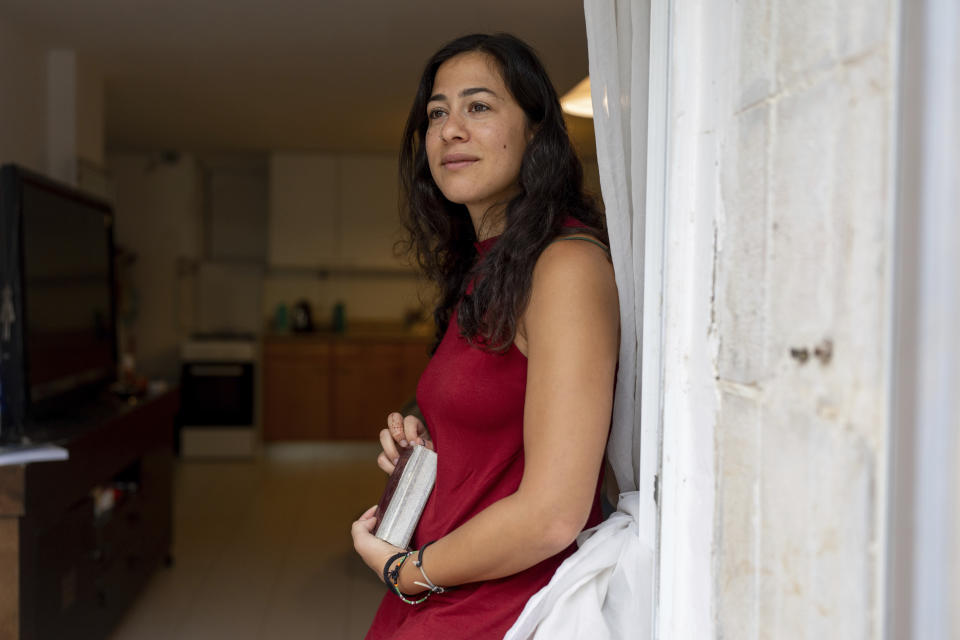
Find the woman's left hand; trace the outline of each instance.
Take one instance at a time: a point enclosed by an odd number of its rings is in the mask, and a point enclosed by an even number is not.
[[[382,540],[373,535],[376,523],[375,515],[376,505],[369,509],[352,524],[351,530],[355,551],[383,582],[383,568],[388,559],[395,554],[405,551]]]

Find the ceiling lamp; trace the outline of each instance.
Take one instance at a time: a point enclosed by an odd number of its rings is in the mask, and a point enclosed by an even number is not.
[[[563,111],[568,114],[580,117],[589,118],[593,117],[590,81],[589,76],[587,76],[559,100]]]

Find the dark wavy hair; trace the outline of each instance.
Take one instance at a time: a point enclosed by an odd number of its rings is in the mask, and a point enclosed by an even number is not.
[[[447,328],[454,309],[458,309],[457,319],[461,334],[473,344],[492,351],[505,351],[516,337],[517,323],[529,300],[534,265],[544,248],[559,235],[585,231],[607,244],[603,215],[583,189],[583,169],[569,138],[556,92],[538,57],[526,43],[509,34],[475,34],[454,39],[432,56],[425,66],[405,127],[400,155],[401,209],[409,237],[406,247],[427,276],[439,287],[439,297],[434,313],[438,345]],[[493,248],[478,262],[475,231],[466,206],[446,200],[431,176],[424,143],[428,126],[427,107],[438,68],[449,59],[468,52],[482,52],[495,61],[505,85],[526,115],[527,124],[533,135],[525,150],[519,174],[519,193],[507,203],[504,213],[504,231]],[[571,216],[586,227],[567,227],[564,223]],[[470,294],[465,293],[470,280],[475,284]]]

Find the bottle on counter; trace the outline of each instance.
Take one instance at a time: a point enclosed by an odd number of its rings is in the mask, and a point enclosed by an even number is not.
[[[341,301],[337,301],[333,307],[332,322],[332,328],[335,333],[344,333],[346,330],[346,317],[345,304]]]
[[[287,305],[284,303],[278,303],[275,309],[273,323],[273,328],[276,333],[284,333],[288,331],[289,327],[289,322]]]

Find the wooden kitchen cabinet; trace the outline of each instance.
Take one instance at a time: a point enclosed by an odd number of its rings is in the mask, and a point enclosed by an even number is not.
[[[292,440],[323,440],[333,438],[329,417],[331,398],[331,380],[330,345],[324,342],[298,343],[294,341],[281,342],[267,342],[264,349],[263,402],[264,440],[269,441]]]
[[[268,441],[297,440],[376,440],[388,413],[399,410],[414,397],[417,382],[429,359],[429,340],[381,337],[376,338],[324,337],[313,336],[308,338],[269,338],[264,345],[264,439]]]
[[[368,439],[376,436],[386,423],[386,417],[390,412],[399,410],[414,390],[405,388],[403,377],[402,349],[400,344],[380,343],[339,343],[334,346],[334,402],[332,420],[334,434],[337,439]]]

